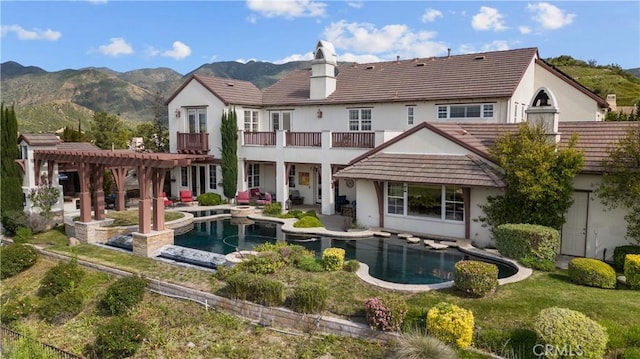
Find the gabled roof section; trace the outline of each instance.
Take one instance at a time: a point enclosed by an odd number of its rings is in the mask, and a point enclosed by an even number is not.
[[[52,134],[21,134],[18,139],[18,143],[25,141],[28,145],[33,146],[52,146],[60,144],[60,139],[56,135]]]
[[[473,154],[461,155],[377,153],[338,172],[335,176],[344,179],[357,179],[428,184],[441,185],[454,185],[470,187],[492,187],[497,188],[506,186],[499,175],[486,163]]]
[[[167,105],[192,81],[196,81],[221,100],[226,105],[262,106],[262,92],[252,82],[218,77],[199,76],[194,74],[189,77],[168,99],[165,103]]]
[[[97,146],[91,143],[85,142],[61,142],[57,147],[57,149],[61,150],[74,151],[100,151],[101,149]]]
[[[330,103],[334,104],[421,101],[430,101],[478,98],[510,97],[517,87],[529,65],[539,56],[536,47],[512,50],[428,58],[339,66],[338,70],[336,91],[327,98],[320,100],[309,100],[309,94],[311,70],[307,69],[290,72],[282,79],[264,91],[263,104],[268,106],[285,105],[297,105]]]
[[[570,76],[566,74],[554,66],[545,61],[541,59],[536,59],[536,64],[537,64],[554,74],[561,79],[570,85],[586,95],[596,101],[599,107],[604,108],[610,108],[610,107],[606,100],[597,95],[593,92],[578,82]]]

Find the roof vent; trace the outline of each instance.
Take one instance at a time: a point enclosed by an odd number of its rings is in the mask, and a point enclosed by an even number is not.
[[[482,60],[486,59],[486,56],[484,55],[479,55],[481,56],[477,56],[473,59],[476,60]]]
[[[374,65],[370,65],[365,68],[368,70],[370,70],[375,68],[375,66]]]
[[[423,67],[427,64],[423,63],[418,63],[414,66],[419,67]]]
[[[226,82],[226,85],[230,87],[233,87],[234,85],[234,83],[230,82]]]

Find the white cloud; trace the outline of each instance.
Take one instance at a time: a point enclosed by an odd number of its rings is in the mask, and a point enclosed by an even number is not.
[[[347,50],[347,54],[339,55],[339,61],[346,61],[345,56],[362,56],[375,55],[380,58],[393,59],[398,55],[402,58],[425,57],[446,53],[448,46],[433,41],[437,33],[429,31],[412,31],[408,26],[400,24],[387,25],[381,28],[376,28],[373,24],[365,23],[348,23],[343,20],[329,25],[325,28],[323,36],[337,48]],[[356,55],[348,53],[354,52]]]
[[[465,54],[481,52],[500,51],[505,51],[511,49],[507,41],[499,40],[495,40],[491,42],[482,45],[478,48],[471,44],[463,44],[458,47],[458,52],[461,54]]]
[[[256,24],[257,22],[257,16],[255,14],[251,14],[246,18],[248,22],[252,24]]]
[[[358,9],[363,7],[364,6],[364,2],[362,1],[347,1],[348,6],[353,7],[351,8],[356,8]]]
[[[159,55],[160,53],[160,51],[152,46],[148,46],[145,50],[145,52],[146,56],[150,57],[154,57]]]
[[[520,26],[519,29],[520,33],[523,34],[527,34],[531,33],[532,29],[526,26]]]
[[[314,59],[313,52],[307,52],[309,53],[301,54],[293,54],[286,57],[280,60],[277,60],[273,62],[276,64],[281,64],[293,61],[305,61]]]
[[[237,62],[245,64],[252,61],[258,61],[254,58],[246,59],[238,58],[240,59],[236,59],[235,62]]]
[[[31,29],[33,30],[26,30],[18,25],[2,25],[1,30],[2,37],[10,33],[15,33],[20,40],[39,40],[56,41],[62,36],[61,32],[56,31],[49,29],[43,30],[36,28]]]
[[[571,24],[576,16],[575,14],[566,14],[565,11],[551,4],[544,2],[533,4],[527,4],[527,10],[534,13],[532,19],[540,24],[545,29],[555,30]]]
[[[321,17],[325,15],[326,4],[321,2],[315,2],[308,0],[289,0],[285,1],[281,0],[247,0],[247,5],[250,9],[267,17],[282,17],[286,18],[307,17]]]
[[[172,50],[169,50],[162,52],[161,56],[166,57],[172,58],[175,60],[180,60],[185,58],[191,55],[191,50],[189,46],[180,41],[173,42]]]
[[[506,30],[507,28],[504,23],[503,16],[497,9],[488,7],[482,6],[479,13],[473,16],[471,24],[474,30],[479,31],[484,31],[488,30],[499,31]]]
[[[99,46],[98,50],[103,54],[116,57],[122,55],[128,55],[134,53],[132,46],[126,42],[124,38],[111,38],[109,45],[103,45]]]
[[[422,22],[426,23],[435,21],[437,17],[443,17],[443,15],[441,11],[433,9],[427,9],[423,15],[422,16]]]
[[[340,54],[339,59],[341,61],[349,62],[364,63],[368,63],[384,61],[384,60],[377,56],[369,54],[359,55],[358,55],[351,53]],[[385,59],[388,60],[390,59]]]

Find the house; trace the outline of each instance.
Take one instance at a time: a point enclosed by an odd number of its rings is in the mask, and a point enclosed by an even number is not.
[[[381,227],[419,233],[437,237],[470,239],[477,247],[493,246],[490,230],[474,219],[484,216],[480,206],[487,204],[487,197],[498,194],[505,186],[491,160],[489,149],[497,137],[508,132],[516,133],[518,124],[484,123],[423,122],[399,136],[353,160],[349,166],[336,174],[337,179],[356,181],[358,207],[357,216],[358,223],[370,227]],[[603,172],[602,161],[607,155],[607,149],[626,136],[631,126],[640,126],[639,122],[559,121],[559,111],[552,93],[541,90],[550,100],[542,105],[533,98],[527,109],[528,122],[542,124],[550,141],[557,142],[560,148],[567,146],[573,134],[578,134],[577,148],[585,154],[582,172],[574,178],[573,204],[565,215],[566,222],[561,229],[561,254],[611,260],[614,248],[628,243],[625,238],[626,226],[624,209],[609,211],[595,193]]]
[[[316,46],[310,68],[292,71],[270,87],[262,91],[246,81],[191,75],[166,101],[169,113],[170,151],[174,153],[192,153],[209,155],[209,159],[185,168],[175,168],[171,174],[172,193],[189,188],[195,195],[206,192],[222,193],[220,164],[220,123],[223,112],[235,109],[238,116],[239,191],[255,188],[275,194],[275,201],[286,203],[294,190],[306,204],[319,204],[324,215],[336,212],[336,199],[358,202],[356,208],[359,222],[363,200],[355,180],[339,178],[333,176],[356,158],[406,132],[423,122],[436,123],[468,122],[478,124],[511,124],[525,121],[530,104],[541,88],[554,95],[555,104],[562,113],[563,120],[602,121],[608,108],[608,103],[541,59],[536,48],[389,61],[364,64],[339,65],[333,44],[320,40]],[[417,142],[412,150],[420,152],[424,148],[437,148],[439,144]]]

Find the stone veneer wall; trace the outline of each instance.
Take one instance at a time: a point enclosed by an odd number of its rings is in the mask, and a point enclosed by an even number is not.
[[[155,257],[160,254],[162,247],[174,244],[174,231],[171,229],[167,229],[162,231],[152,231],[149,233],[140,233],[136,232],[132,233],[133,241],[133,254],[148,257]]]
[[[303,333],[319,333],[348,336],[370,340],[371,339],[386,341],[397,338],[397,334],[369,329],[367,325],[353,322],[339,318],[314,314],[304,314],[295,312],[286,308],[276,307],[266,307],[247,301],[226,298],[209,293],[154,279],[149,279],[148,290],[164,295],[181,297],[202,303],[217,310],[238,316],[247,320],[269,326],[294,330]],[[78,264],[88,268],[110,273],[119,276],[128,276],[132,273],[82,260],[78,260]],[[63,255],[40,250],[41,254],[55,259],[67,261],[71,259]]]

